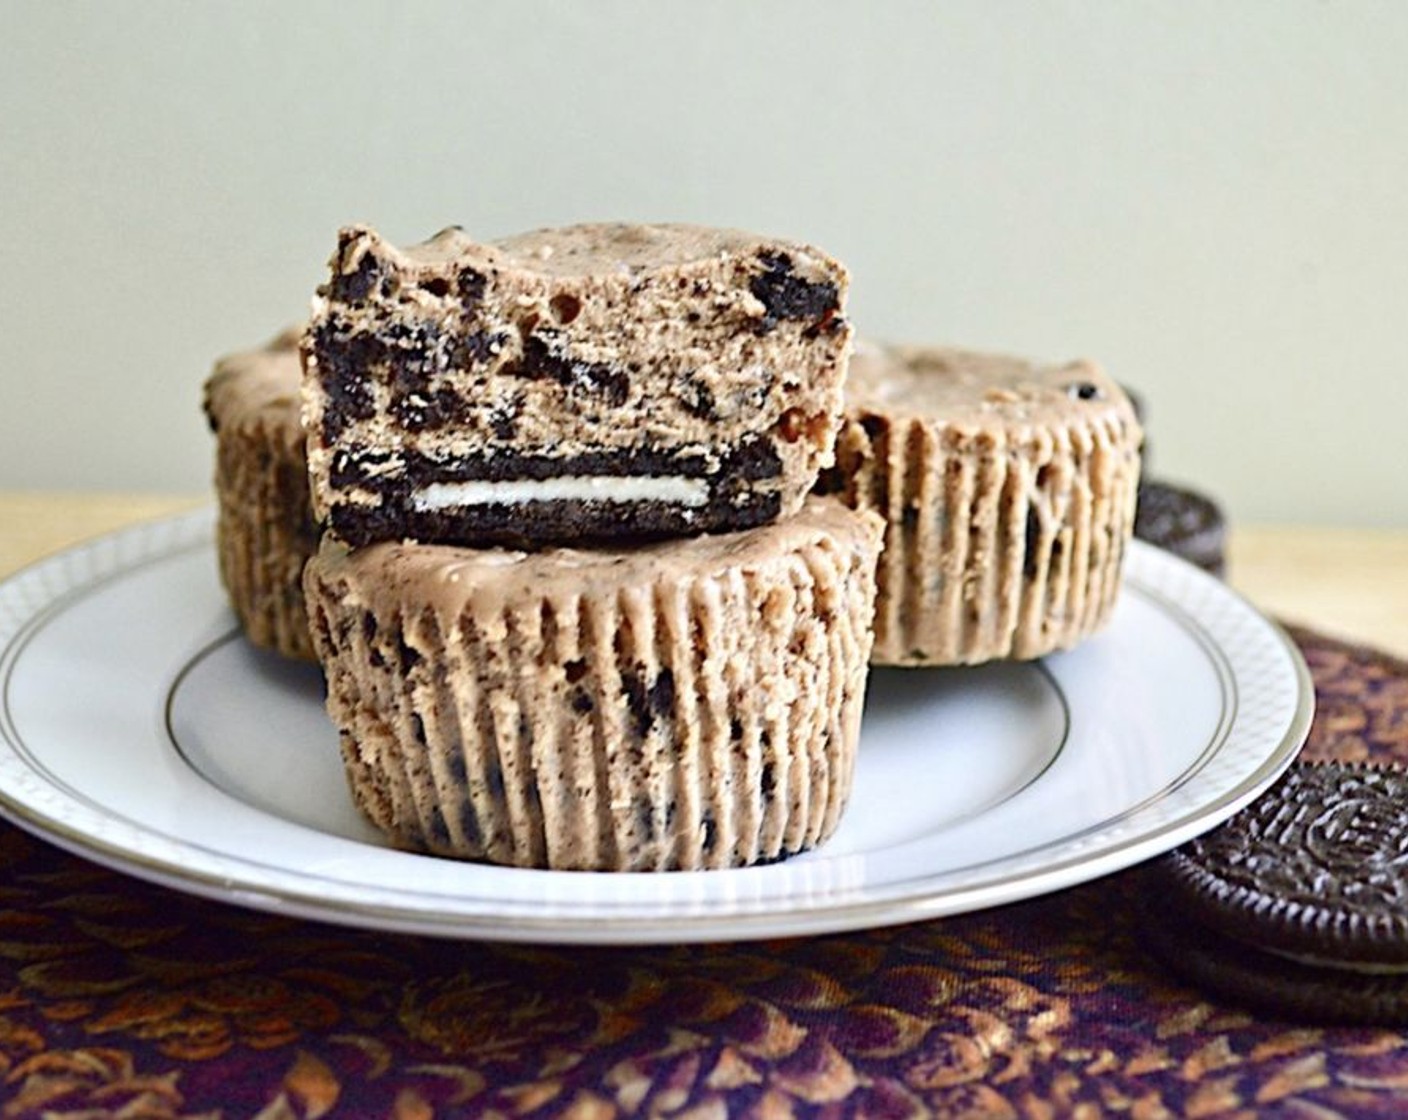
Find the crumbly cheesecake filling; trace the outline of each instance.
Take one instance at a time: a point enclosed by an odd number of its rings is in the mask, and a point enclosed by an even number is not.
[[[404,538],[480,543],[603,541],[745,528],[795,513],[832,456],[852,333],[843,311],[849,276],[840,264],[803,245],[728,230],[606,224],[540,231],[494,243],[480,243],[453,229],[403,251],[363,226],[344,230],[305,338],[304,414],[315,512],[352,544]],[[459,482],[527,484],[460,490]],[[517,527],[502,520],[510,511],[532,521]],[[619,487],[596,476],[622,475]]]

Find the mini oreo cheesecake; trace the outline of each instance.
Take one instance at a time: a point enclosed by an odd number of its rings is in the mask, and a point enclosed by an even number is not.
[[[204,388],[204,412],[217,441],[214,482],[218,506],[216,544],[222,582],[245,635],[255,644],[296,659],[314,659],[301,583],[302,567],[318,546],[318,534],[312,518],[300,410],[301,369],[297,346],[301,332],[289,329],[262,348],[226,356],[217,363]]]
[[[794,514],[832,453],[852,332],[844,313],[849,278],[843,266],[810,246],[734,231],[677,225],[594,224],[539,231],[481,244],[456,227],[402,250],[362,225],[342,230],[327,284],[319,290],[304,347],[304,412],[315,511],[338,536],[355,546],[385,540],[514,545],[634,539],[746,528]]]
[[[952,665],[1037,657],[1078,643],[1106,623],[1118,594],[1125,549],[1132,534],[1142,433],[1130,402],[1117,383],[1090,361],[1047,366],[1012,357],[947,348],[862,344],[855,350],[845,391],[846,419],[837,444],[836,465],[823,478],[821,489],[839,493],[851,507],[876,511],[886,519],[885,545],[877,575],[874,662],[900,666]]]
[[[586,870],[719,869],[775,860],[812,848],[833,832],[850,793],[870,649],[875,567],[883,530],[879,518],[825,498],[810,498],[796,515],[764,527],[657,542],[628,550],[551,549],[531,552],[388,541],[353,550],[329,534],[305,572],[312,631],[328,678],[328,710],[338,728],[352,796],[365,815],[397,845],[439,855],[518,866]]]

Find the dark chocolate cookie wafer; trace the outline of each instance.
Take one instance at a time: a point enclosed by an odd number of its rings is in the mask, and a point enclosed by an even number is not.
[[[1167,954],[1181,970],[1198,980],[1254,1002],[1336,1018],[1379,1021],[1408,1019],[1408,816],[1408,772],[1338,762],[1294,767],[1271,791],[1219,828],[1187,844],[1150,867],[1148,882],[1161,916],[1150,927],[1165,934],[1175,926],[1181,949]]]
[[[1321,1024],[1400,1025],[1408,1023],[1408,974],[1394,972],[1378,973],[1308,965],[1274,953],[1262,951],[1200,925],[1191,925],[1177,906],[1152,886],[1143,930],[1147,947],[1170,969],[1194,985],[1272,1015]]]
[[[1348,965],[1390,964],[1408,966],[1408,776],[1402,770],[1341,763],[1294,766],[1272,790],[1221,827],[1177,849],[1159,864],[1169,891],[1192,917],[1224,934],[1272,950]]]
[[[1219,506],[1208,497],[1192,490],[1153,480],[1141,480],[1138,490],[1134,535],[1139,539],[1175,554],[1220,578],[1225,572],[1225,520]]]

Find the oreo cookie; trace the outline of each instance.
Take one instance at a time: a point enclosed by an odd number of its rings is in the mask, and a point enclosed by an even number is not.
[[[1265,1010],[1318,1021],[1408,1024],[1408,813],[1408,771],[1338,762],[1295,766],[1271,791],[1217,829],[1177,849],[1147,869],[1151,946],[1176,970],[1194,982]]]
[[[1134,533],[1136,538],[1175,554],[1220,578],[1225,574],[1225,551],[1226,523],[1220,508],[1212,499],[1198,492],[1159,481],[1141,480],[1138,489]]]

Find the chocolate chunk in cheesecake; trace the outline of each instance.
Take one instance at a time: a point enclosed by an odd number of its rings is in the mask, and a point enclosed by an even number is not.
[[[598,224],[543,230],[483,244],[454,227],[403,250],[364,226],[344,229],[304,341],[304,414],[314,506],[319,517],[354,546],[394,538],[478,543],[607,541],[750,528],[794,513],[833,454],[852,332],[843,310],[849,277],[843,267],[815,248],[734,231],[675,225]]]

